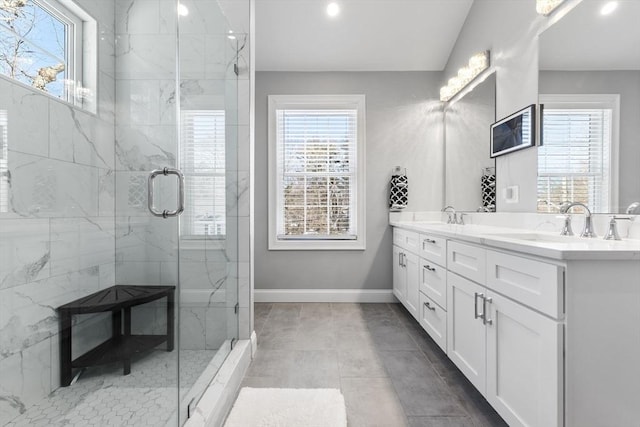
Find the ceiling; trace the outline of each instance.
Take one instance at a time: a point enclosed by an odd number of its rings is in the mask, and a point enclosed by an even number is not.
[[[541,70],[640,70],[640,0],[618,0],[618,8],[611,14],[606,16],[600,15],[600,10],[607,1],[601,0],[584,0],[559,21],[540,36],[540,50],[539,61]]]
[[[440,71],[444,69],[473,1],[469,0],[257,0],[256,5],[256,70],[261,71],[409,71],[417,70]],[[336,17],[331,19],[326,12],[326,6],[332,1],[339,3],[342,12]]]

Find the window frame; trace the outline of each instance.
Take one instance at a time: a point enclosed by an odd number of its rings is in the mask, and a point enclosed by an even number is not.
[[[609,202],[608,211],[613,213],[613,209],[618,206],[619,194],[619,132],[620,110],[620,94],[539,94],[539,102],[543,108],[549,108],[586,109],[591,108],[600,109],[611,109],[611,137],[609,150]],[[543,122],[544,114],[542,113],[539,118],[540,122],[540,129],[543,129]],[[544,145],[544,139],[540,142]]]
[[[62,97],[38,89],[21,81],[4,74],[0,74],[0,78],[4,78],[13,83],[18,84],[59,101],[72,105],[94,114],[96,113],[96,105],[95,98],[97,91],[97,70],[98,64],[97,21],[73,0],[32,0],[34,4],[48,13],[64,25],[69,34],[65,39],[65,66],[66,80],[74,83],[65,83],[65,90]]]
[[[365,151],[365,105],[365,95],[268,95],[268,234],[268,250],[364,250],[366,246],[365,232],[366,228],[365,168],[366,164]],[[278,223],[279,207],[278,157],[277,110],[291,110],[294,109],[317,109],[338,110],[353,109],[357,110],[356,139],[356,159],[355,212],[352,217],[356,220],[355,238],[346,239],[342,238],[304,237],[283,239],[278,237]]]

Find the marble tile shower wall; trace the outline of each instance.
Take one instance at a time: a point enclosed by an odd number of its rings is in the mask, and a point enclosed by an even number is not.
[[[0,76],[0,112],[4,111],[7,118],[5,147],[0,147],[0,185],[5,187],[0,196],[0,424],[4,424],[59,387],[58,325],[55,307],[114,283],[114,130],[115,65],[114,58],[114,4],[101,0],[77,0],[80,5],[98,21],[98,63],[97,114],[90,114]],[[103,340],[109,331],[93,327],[103,323],[98,316],[80,324],[78,339],[74,343],[74,352],[79,353]],[[91,333],[82,333],[83,327],[90,329]]]

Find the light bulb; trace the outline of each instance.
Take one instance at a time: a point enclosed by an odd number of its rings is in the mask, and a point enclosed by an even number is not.
[[[454,92],[453,91],[449,86],[445,86],[440,89],[440,100],[443,101],[448,101],[452,96]]]
[[[469,61],[469,65],[470,69],[477,73],[485,69],[488,65],[488,60],[486,52],[481,52],[471,57]]]
[[[331,17],[334,17],[338,15],[340,11],[340,8],[338,4],[334,2],[330,3],[329,3],[326,10],[327,14]]]
[[[470,81],[473,77],[473,73],[471,69],[468,67],[463,67],[458,70],[458,74],[457,75],[462,81],[466,82]]]
[[[536,0],[536,11],[537,13],[545,16],[550,14],[565,0]]]
[[[457,91],[462,85],[461,79],[456,76],[457,77],[453,77],[448,80],[448,86],[453,89],[451,90]]]
[[[615,1],[611,1],[609,2],[608,2],[602,7],[600,11],[601,15],[608,15],[612,13],[617,7],[619,2]]]

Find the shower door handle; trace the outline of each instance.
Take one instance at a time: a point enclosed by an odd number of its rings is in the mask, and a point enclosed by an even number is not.
[[[166,218],[171,217],[175,217],[181,214],[184,210],[185,201],[184,188],[184,181],[185,181],[183,173],[180,170],[166,167],[162,169],[155,169],[149,174],[148,181],[148,209],[154,216]],[[162,175],[166,176],[171,175],[176,175],[178,178],[178,206],[176,210],[172,211],[166,210],[161,211],[156,210],[154,202],[154,180],[158,175]]]

